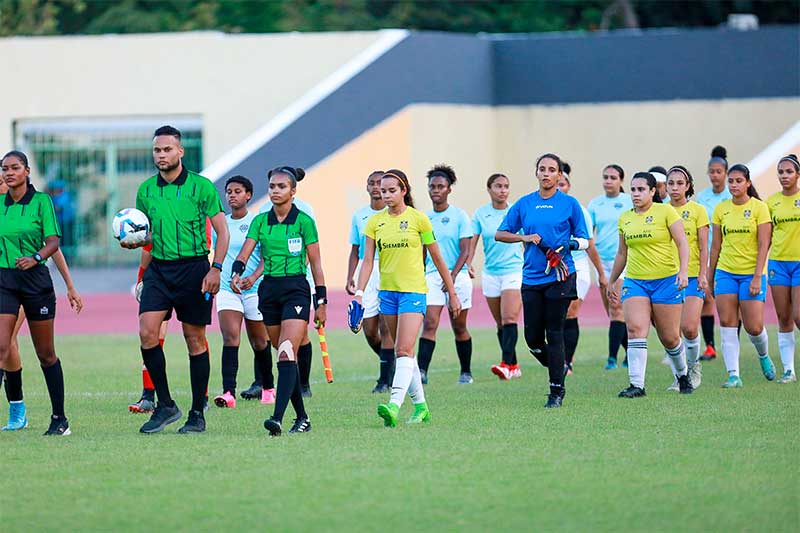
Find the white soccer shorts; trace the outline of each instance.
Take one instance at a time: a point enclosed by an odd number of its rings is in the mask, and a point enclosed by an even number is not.
[[[522,271],[509,274],[494,275],[483,272],[481,282],[483,295],[487,298],[499,298],[504,290],[520,290],[522,282]]]
[[[426,275],[426,280],[428,288],[427,299],[427,306],[446,306],[446,293],[443,287],[442,279],[438,271]],[[472,283],[468,273],[465,269],[457,274],[455,282],[455,291],[460,301],[462,310],[466,310],[471,308],[472,298]]]
[[[254,293],[250,294],[237,294],[230,291],[220,290],[216,296],[216,307],[218,312],[227,310],[241,312],[247,320],[258,321],[263,321],[262,315],[258,308],[259,300],[258,294]]]

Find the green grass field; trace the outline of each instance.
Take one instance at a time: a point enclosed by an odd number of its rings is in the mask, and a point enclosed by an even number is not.
[[[379,398],[370,394],[378,360],[359,336],[331,330],[328,336],[336,383],[325,384],[317,348],[312,377],[314,396],[306,405],[314,427],[312,433],[269,439],[261,424],[272,407],[240,400],[235,410],[212,409],[207,413],[208,431],[201,435],[176,435],[177,423],[156,436],[137,433],[145,417],[127,413],[127,402],[138,398],[140,367],[135,336],[66,337],[56,340],[66,373],[67,411],[74,435],[63,438],[42,438],[49,416],[48,396],[27,339],[22,341],[29,429],[1,434],[0,531],[71,530],[302,530],[739,530],[794,531],[798,522],[798,384],[780,385],[763,380],[751,344],[742,342],[742,390],[719,389],[726,375],[721,359],[705,365],[703,385],[690,397],[664,391],[671,378],[652,335],[646,399],[626,400],[615,396],[627,383],[626,370],[603,371],[605,329],[583,330],[574,376],[568,378],[565,405],[561,410],[544,410],[547,372],[520,349],[523,379],[500,383],[488,370],[499,357],[493,330],[475,330],[474,386],[457,386],[458,368],[451,334],[441,333],[426,392],[433,416],[429,425],[386,429],[374,412]],[[182,339],[173,335],[166,341],[171,385],[185,414],[189,404],[188,363]],[[220,336],[212,335],[212,396],[220,386],[219,365]],[[252,356],[245,348],[240,355],[240,382],[250,385]],[[401,415],[406,419],[412,408],[407,400]],[[780,366],[773,337],[773,360]]]

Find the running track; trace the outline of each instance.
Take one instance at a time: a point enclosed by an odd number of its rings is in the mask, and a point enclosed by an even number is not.
[[[83,295],[84,309],[78,317],[69,308],[66,298],[61,294],[58,298],[58,312],[55,324],[56,334],[61,335],[96,334],[134,334],[138,333],[137,303],[130,293],[92,293]],[[608,324],[608,320],[603,309],[598,288],[592,287],[581,310],[580,321],[582,326],[604,326]],[[343,291],[329,291],[328,329],[346,329],[346,307],[351,298]],[[470,311],[469,324],[474,327],[493,327],[494,322],[479,288],[473,291],[473,306]],[[769,325],[777,322],[772,304],[769,300],[766,307],[766,320]],[[170,332],[180,332],[180,325],[173,319],[170,324]],[[218,330],[215,312],[213,318],[212,330]],[[28,332],[25,326],[22,332]]]

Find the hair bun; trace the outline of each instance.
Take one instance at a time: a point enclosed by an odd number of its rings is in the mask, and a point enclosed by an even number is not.
[[[790,154],[786,157],[788,157],[795,160],[796,161],[798,161],[798,156],[795,154]]]
[[[303,180],[306,174],[303,168],[297,167],[293,170],[295,170],[296,180],[297,181],[299,182]]]
[[[713,148],[711,152],[711,156],[712,158],[717,157],[727,160],[727,151],[725,147],[718,145]]]

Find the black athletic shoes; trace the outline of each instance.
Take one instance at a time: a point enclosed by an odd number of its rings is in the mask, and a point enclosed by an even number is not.
[[[293,424],[289,432],[290,434],[297,433],[305,433],[311,431],[311,426],[310,421],[308,417],[301,418],[295,419]]]
[[[303,398],[311,398],[312,396],[310,385],[302,385],[300,386],[301,390],[301,394]]]
[[[644,388],[637,387],[631,384],[629,387],[621,391],[618,395],[618,397],[625,398],[633,398],[642,397],[646,396],[646,392]]]
[[[177,432],[181,434],[196,433],[201,433],[205,431],[206,425],[202,411],[190,410],[185,424]]]
[[[140,429],[140,433],[156,433],[161,431],[168,425],[177,421],[183,416],[176,404],[170,406],[166,406],[159,402],[155,408],[151,417]]]
[[[241,391],[240,397],[246,400],[260,399],[262,395],[262,387],[261,383],[254,381],[248,389]]]
[[[391,392],[391,388],[388,384],[384,383],[377,383],[375,387],[372,389],[372,393],[375,394],[380,394],[389,393]]]
[[[49,427],[47,431],[42,435],[47,436],[67,436],[71,434],[68,421],[66,417],[60,417],[52,415]]]
[[[276,437],[282,435],[282,427],[280,422],[270,417],[264,421],[264,427],[269,433],[271,437]]]
[[[681,376],[676,376],[678,382],[679,390],[680,394],[691,394],[694,390],[689,378],[688,374]]]
[[[562,406],[566,391],[563,386],[551,386],[547,401],[544,407],[547,408],[558,408]]]

